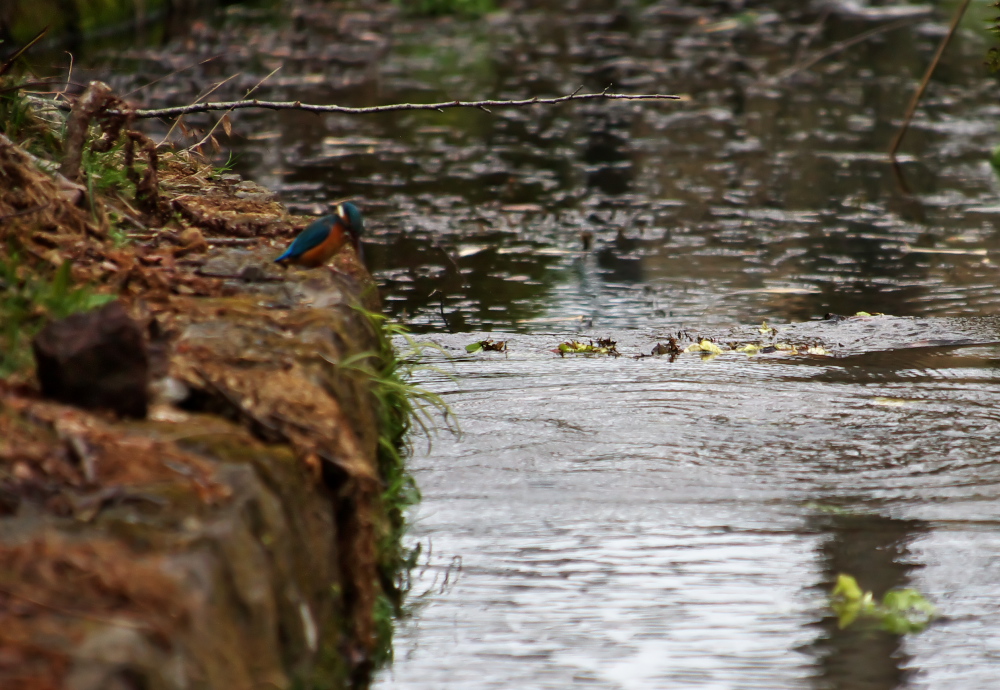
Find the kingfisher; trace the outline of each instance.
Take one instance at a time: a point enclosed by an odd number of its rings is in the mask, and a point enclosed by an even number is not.
[[[336,205],[334,214],[321,217],[308,225],[282,254],[275,259],[275,263],[290,263],[309,268],[314,268],[323,265],[346,244],[349,240],[360,260],[361,256],[360,240],[364,225],[360,212],[354,204],[347,202]]]

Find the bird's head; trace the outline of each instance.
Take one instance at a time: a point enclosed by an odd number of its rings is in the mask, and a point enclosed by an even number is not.
[[[364,224],[363,219],[359,210],[355,205],[349,202],[345,202],[337,205],[335,212],[340,221],[344,224],[351,237],[352,243],[359,257],[361,248],[360,240],[364,230]]]

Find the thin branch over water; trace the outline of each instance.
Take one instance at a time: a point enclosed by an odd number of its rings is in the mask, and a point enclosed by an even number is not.
[[[510,100],[447,101],[438,103],[404,103],[364,107],[307,104],[299,101],[276,102],[257,99],[223,102],[200,103],[157,109],[138,109],[128,112],[108,111],[109,115],[129,115],[136,118],[166,118],[198,113],[255,108],[278,110],[297,110],[320,113],[367,114],[413,110],[431,110],[442,111],[453,108],[475,108],[487,111],[492,107],[517,107],[535,105],[551,105],[580,100],[681,100],[682,96],[661,94],[628,94],[610,93],[606,91],[598,93],[575,93],[557,97]]]

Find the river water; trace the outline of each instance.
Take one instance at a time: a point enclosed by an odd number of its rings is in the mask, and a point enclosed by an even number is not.
[[[396,661],[377,676],[377,689],[510,688],[731,688],[792,689],[994,688],[1000,665],[1000,464],[998,290],[1000,186],[987,158],[999,142],[997,80],[985,70],[987,3],[976,1],[939,67],[894,168],[884,153],[956,4],[878,7],[846,2],[579,2],[527,4],[480,20],[413,20],[384,5],[233,8],[152,49],[89,56],[89,68],[126,91],[204,58],[214,59],[135,93],[145,105],[172,104],[212,82],[232,77],[214,96],[239,96],[279,66],[254,95],[349,105],[566,94],[578,89],[684,94],[682,102],[607,103],[359,117],[247,112],[233,116],[236,171],[277,191],[294,210],[317,213],[338,197],[355,197],[368,218],[366,252],[391,314],[449,355],[431,354],[417,381],[447,400],[463,431],[416,442],[412,465],[425,499],[414,512],[411,539],[425,545],[411,615],[397,630]],[[894,587],[917,587],[944,615],[923,633],[900,636],[865,628],[840,630],[826,603],[837,574],[850,573],[877,596]],[[716,335],[765,320],[774,326],[807,321],[832,355],[637,357],[680,330]],[[559,356],[550,351],[565,339],[616,338],[622,357]],[[508,341],[509,352],[466,354],[465,345],[487,337]],[[819,322],[827,312],[851,314],[861,310],[904,316]]]

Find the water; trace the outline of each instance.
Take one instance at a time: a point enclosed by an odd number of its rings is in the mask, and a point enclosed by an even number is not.
[[[458,358],[437,361],[449,375],[425,371],[420,382],[445,397],[462,424],[462,436],[441,435],[411,460],[425,499],[415,512],[412,538],[432,549],[416,578],[419,605],[397,633],[397,662],[378,676],[377,688],[734,688],[791,689],[994,688],[998,668],[1000,608],[994,565],[1000,556],[996,325],[1000,203],[988,153],[998,144],[996,82],[981,66],[990,41],[980,29],[988,3],[977,2],[939,68],[894,168],[883,154],[956,3],[844,49],[806,70],[808,56],[889,22],[864,20],[834,2],[828,11],[800,1],[660,3],[542,3],[478,21],[409,19],[384,6],[361,5],[349,13],[297,3],[291,11],[231,9],[219,22],[199,22],[172,43],[120,57],[93,55],[79,69],[107,77],[113,63],[122,91],[216,54],[222,56],[135,93],[145,105],[187,103],[203,85],[238,74],[213,95],[236,98],[282,65],[256,92],[261,98],[354,104],[564,94],[576,89],[687,94],[680,104],[587,103],[555,108],[323,117],[285,112],[235,113],[231,146],[239,172],[274,189],[297,211],[315,213],[337,198],[356,196],[371,230],[365,248],[390,313]],[[916,318],[809,326],[837,357],[634,358],[679,329],[718,334],[735,325],[802,321],[860,310]],[[880,595],[891,587],[916,586],[945,616],[918,636],[837,628],[826,594],[841,571]],[[565,338],[610,336],[618,339],[622,358],[560,358],[549,351]],[[488,336],[510,340],[510,353],[465,355],[464,345]]]
[[[426,602],[400,631],[396,664],[380,680],[383,688],[558,688],[578,684],[610,688],[887,688],[994,687],[996,645],[989,641],[1000,620],[992,565],[1000,550],[1000,470],[994,461],[999,447],[997,346],[956,351],[920,348],[868,363],[863,356],[827,360],[759,359],[730,354],[706,362],[691,354],[676,359],[555,359],[543,349],[557,339],[553,336],[511,336],[509,356],[491,354],[458,359],[453,378],[429,377],[425,384],[443,392],[465,428],[461,438],[442,437],[415,462],[426,499],[417,513],[414,537],[434,546],[416,587],[429,591]],[[839,630],[826,605],[826,593],[839,572],[852,573],[877,595],[894,586],[916,586],[948,616],[922,634],[902,639],[882,632]],[[440,589],[452,556],[461,556],[461,572]],[[457,352],[468,336],[434,338]]]

